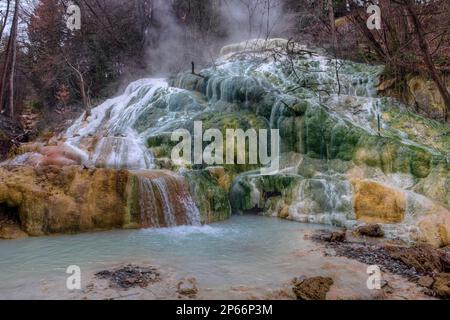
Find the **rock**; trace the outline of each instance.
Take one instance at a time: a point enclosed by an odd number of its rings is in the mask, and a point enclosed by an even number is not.
[[[224,167],[209,167],[205,169],[208,170],[212,176],[216,178],[219,184],[224,190],[228,192],[229,191],[231,186],[232,180],[231,175],[227,174]]]
[[[426,288],[431,288],[434,282],[434,281],[433,277],[429,276],[422,276],[424,277],[420,277],[417,283],[419,285]]]
[[[161,227],[167,226],[164,210],[170,209],[177,225],[186,224],[189,217],[186,206],[199,206],[202,222],[208,223],[227,219],[231,214],[227,194],[216,183],[208,172],[204,172],[209,178],[195,180],[195,196],[192,200],[187,180],[181,176],[169,171],[159,170],[151,170],[143,172],[131,172],[126,170],[104,169],[100,168],[92,169],[81,166],[60,167],[56,166],[37,167],[18,166],[14,167],[0,167],[0,208],[5,205],[15,212],[14,217],[19,223],[20,228],[29,235],[38,236],[47,234],[83,232],[95,230],[108,230],[118,228]],[[152,181],[158,179],[159,187],[152,187]],[[169,205],[169,209],[164,204],[164,200]],[[148,223],[153,221],[158,223],[152,225]]]
[[[301,181],[301,177],[295,175],[285,174],[281,174],[268,176],[264,176],[251,174],[243,174],[234,179],[230,192],[230,199],[233,209],[233,213],[245,213],[255,209],[270,208],[270,203],[274,200],[283,198],[287,202],[291,202],[291,198],[289,194],[293,192],[293,188]],[[286,208],[283,213],[289,217],[289,208]]]
[[[150,267],[143,267],[132,265],[131,264],[121,268],[110,271],[106,270],[96,273],[96,277],[102,279],[106,279],[110,281],[110,286],[115,288],[126,289],[135,287],[139,287],[144,288],[153,283],[160,281],[160,275],[156,268]]]
[[[16,225],[7,225],[5,226],[0,226],[0,239],[11,240],[20,239],[28,237],[28,236],[25,232],[20,229],[20,226]]]
[[[444,272],[450,272],[450,251],[445,250],[442,252],[441,261],[443,266]]]
[[[290,211],[290,206],[285,205],[280,211],[278,215],[278,217],[282,219],[286,219],[288,218],[290,214],[289,209]]]
[[[422,244],[420,245],[416,245],[412,247],[404,247],[387,245],[385,248],[389,255],[395,259],[399,260],[410,268],[414,268],[418,273],[425,274],[430,274],[436,272],[443,272],[443,265],[441,259],[441,253],[430,245]]]
[[[157,158],[156,157],[155,162],[158,168],[170,170],[174,168],[174,164],[172,160],[169,158]]]
[[[342,243],[330,243],[336,256],[342,256],[356,260],[367,265],[376,265],[382,267],[382,270],[386,270],[394,274],[402,275],[411,279],[417,277],[417,271],[403,263],[402,261],[396,258],[392,257],[386,249],[386,245],[382,246],[378,245],[372,245],[365,243],[346,242]],[[404,246],[399,248],[405,248]]]
[[[195,278],[191,278],[187,279],[184,279],[180,281],[177,285],[177,293],[183,296],[186,296],[190,298],[195,298],[195,297],[198,293],[198,291],[197,282]]]
[[[404,220],[406,207],[406,197],[403,191],[374,181],[366,180],[353,180],[352,182],[354,189],[353,204],[357,219],[368,223],[399,223]]]
[[[356,232],[362,236],[372,237],[376,238],[380,238],[384,237],[384,232],[381,227],[381,226],[377,224],[372,224],[374,225],[369,225],[361,226],[356,229]]]
[[[407,90],[405,90],[405,95],[404,99],[412,105],[417,105],[419,109],[426,110],[434,116],[438,118],[441,114],[442,110],[445,106],[444,101],[435,83],[431,80],[425,77],[414,74],[415,75],[407,75]],[[443,82],[448,84],[448,79],[447,82]]]
[[[330,242],[344,242],[346,239],[346,231],[336,231],[324,230],[320,230],[315,233],[312,237],[314,239],[319,241]]]
[[[131,196],[129,184],[131,174],[129,172],[105,169],[85,170],[80,166],[64,167],[57,167],[53,166],[36,168],[22,166],[8,170],[0,168],[0,205],[6,203],[11,210],[15,211],[22,230],[28,234],[34,236],[56,233],[68,233],[104,229],[120,228],[130,220],[128,204],[128,200]]]
[[[293,290],[298,300],[326,300],[326,296],[334,282],[332,278],[326,277],[312,277],[314,278],[302,279],[294,279],[293,283],[294,285]]]
[[[18,121],[5,116],[0,113],[0,162],[5,159],[9,151],[13,148],[15,143],[20,142],[26,137],[25,133],[22,128]]]
[[[78,152],[71,148],[62,144],[55,146],[44,146],[40,143],[30,143],[19,147],[14,152],[17,157],[6,162],[6,165],[22,165],[35,167],[60,166],[58,167],[81,165],[83,162],[83,158]]]
[[[382,280],[381,285],[382,290],[387,294],[392,294],[394,292],[394,288],[392,287],[388,281],[384,280]]]
[[[448,182],[449,177],[449,173],[447,164],[443,164],[436,167],[431,171],[429,176],[421,180],[413,187],[412,191],[422,194],[429,198],[450,206],[450,185]]]
[[[418,224],[420,232],[416,240],[425,242],[430,244],[436,247],[442,247],[450,244],[450,212],[445,209],[441,210],[435,210],[436,213],[424,216],[418,219]]]
[[[227,192],[220,186],[216,178],[207,170],[197,170],[193,171],[189,171],[182,173],[189,185],[190,192],[202,216],[202,223],[209,223],[228,219],[231,215],[231,207]]]
[[[440,298],[445,299],[450,299],[450,273],[440,273],[434,277],[435,282],[434,283],[432,287],[432,289],[435,295]]]

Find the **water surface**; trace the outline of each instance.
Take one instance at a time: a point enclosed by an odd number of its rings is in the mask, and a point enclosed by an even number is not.
[[[370,296],[366,286],[366,267],[361,264],[350,263],[348,259],[324,256],[324,248],[306,239],[305,235],[316,229],[327,228],[322,225],[303,224],[269,217],[247,216],[236,216],[229,220],[203,227],[189,226],[160,229],[122,230],[74,235],[54,236],[0,242],[0,299],[13,299],[17,298],[42,299],[80,298],[66,289],[67,267],[71,265],[78,265],[82,271],[82,283],[84,289],[95,272],[124,263],[148,263],[161,269],[164,273],[168,270],[177,277],[195,277],[201,289],[209,293],[204,298],[241,298],[232,292],[238,288],[252,288],[258,291],[265,290],[276,290],[293,278],[301,275],[312,276],[332,276],[335,281],[336,295],[346,297]]]

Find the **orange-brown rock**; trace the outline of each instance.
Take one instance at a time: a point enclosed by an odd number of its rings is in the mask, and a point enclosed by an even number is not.
[[[194,190],[195,199],[201,198],[211,209],[207,212],[192,199],[190,189],[186,179],[182,176],[166,170],[154,170],[139,172],[131,172],[126,170],[104,169],[90,169],[80,166],[9,166],[0,167],[0,219],[2,211],[7,218],[12,217],[19,230],[4,229],[3,238],[12,238],[18,236],[20,230],[31,236],[59,233],[69,233],[120,228],[163,227],[174,224],[178,225],[203,222],[215,222],[230,214],[229,205],[222,209],[217,199],[217,193],[208,194],[203,190]],[[209,179],[208,186],[223,191],[216,183],[215,179]],[[197,205],[200,209],[200,218],[196,209]]]
[[[226,172],[224,167],[208,167],[207,169],[212,176],[217,179],[219,186],[221,186],[224,190],[229,191],[230,188],[232,183],[232,177]]]
[[[418,223],[420,233],[417,240],[428,243],[436,247],[442,247],[450,245],[450,214],[446,209],[441,209],[442,211],[437,212],[433,214],[427,215],[419,218]]]
[[[440,273],[434,277],[434,283],[432,287],[432,289],[435,295],[440,298],[445,299],[450,299],[450,273]]]
[[[413,268],[418,272],[425,274],[429,273],[430,274],[437,272],[442,272],[444,269],[442,258],[443,254],[438,250],[434,248],[430,245],[425,244],[421,244],[410,247],[406,247],[390,245],[386,245],[385,249],[389,254],[392,258],[399,260],[408,267]]]
[[[353,204],[357,219],[369,223],[399,223],[404,220],[406,208],[406,198],[405,193],[401,190],[369,180],[352,180],[354,196],[353,197]]]
[[[326,277],[312,277],[314,278],[300,279],[294,279],[293,283],[294,285],[293,290],[298,300],[326,300],[326,296],[334,282],[332,278]]]
[[[19,239],[28,237],[28,236],[25,232],[20,229],[20,226],[16,225],[3,225],[5,226],[0,225],[0,239],[4,239],[8,240]]]
[[[17,212],[21,229],[28,234],[34,236],[55,233],[65,233],[121,227],[130,222],[129,213],[127,205],[128,182],[130,175],[127,171],[119,171],[104,169],[86,170],[79,166],[63,167],[50,166],[37,168],[20,166],[9,170],[0,167],[0,203]]]

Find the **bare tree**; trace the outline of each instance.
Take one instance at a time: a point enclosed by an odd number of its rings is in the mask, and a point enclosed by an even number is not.
[[[450,38],[450,30],[447,25],[450,18],[450,2],[446,0],[430,0],[426,1],[404,0],[379,0],[378,4],[381,8],[382,20],[382,30],[369,30],[366,25],[367,16],[364,7],[359,6],[355,1],[351,2],[351,13],[349,17],[350,21],[357,28],[377,57],[386,64],[388,72],[396,77],[395,85],[398,85],[399,93],[402,94],[403,84],[408,73],[428,75],[436,85],[444,102],[444,119],[448,122],[450,110],[450,94],[445,84],[444,77],[450,70],[448,63],[449,56],[448,45]],[[367,0],[363,3],[376,4],[371,0]]]
[[[7,0],[7,3],[5,12],[3,18],[2,16],[2,20],[0,23],[0,43],[3,35],[3,34],[9,15],[11,0]]]
[[[16,66],[17,54],[17,40],[19,12],[19,6],[20,0],[16,0],[15,7],[14,17],[13,19],[11,39],[12,42],[11,47],[11,55],[12,55],[9,79],[9,98],[8,96],[9,104],[9,113],[10,117],[14,117],[14,79]]]
[[[81,96],[84,109],[85,111],[84,118],[85,122],[90,115],[91,113],[90,99],[89,96],[86,91],[86,85],[85,78],[83,74],[80,70],[80,66],[76,67],[70,63],[68,59],[66,57],[66,62],[72,70],[74,70],[78,78],[79,84],[79,88]]]
[[[16,0],[14,10],[13,19],[10,31],[9,39],[7,45],[5,53],[5,57],[2,69],[2,77],[0,85],[0,108],[1,112],[4,112],[4,106],[7,101],[8,104],[9,116],[12,117],[14,116],[14,79],[16,63],[17,45],[17,35],[19,14],[20,0]],[[8,90],[8,97],[6,101],[5,100],[7,92]]]
[[[420,50],[422,54],[424,62],[426,66],[431,77],[435,83],[444,101],[446,107],[444,113],[444,118],[447,122],[450,112],[450,93],[447,88],[443,80],[437,70],[435,66],[429,44],[427,40],[424,32],[424,28],[420,19],[419,14],[416,10],[415,4],[410,0],[403,0],[402,3],[405,6],[408,13],[408,17],[414,27],[415,34],[417,35]]]

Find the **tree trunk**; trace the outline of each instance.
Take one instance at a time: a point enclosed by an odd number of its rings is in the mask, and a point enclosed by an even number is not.
[[[80,84],[80,89],[82,97],[83,104],[85,111],[84,121],[85,120],[87,120],[91,113],[89,102],[86,92],[85,87],[85,83],[83,75],[82,75],[80,71],[79,75],[80,79],[79,78]]]
[[[333,0],[327,0],[328,15],[330,26],[331,31],[332,43],[335,57],[337,53],[337,48],[338,46],[335,21],[335,16],[333,4]]]
[[[85,122],[90,115],[91,113],[91,110],[88,96],[86,92],[85,85],[84,77],[81,71],[70,63],[66,57],[66,61],[69,66],[75,71],[78,76],[79,80],[79,84],[80,92],[82,99],[83,107],[85,110],[84,120]]]
[[[4,103],[6,90],[7,88],[7,78],[9,67],[11,55],[10,53],[11,41],[11,36],[8,41],[5,53],[5,57],[1,72],[2,72],[2,77],[0,81],[0,112],[3,112]]]
[[[10,30],[10,34],[7,45],[5,53],[5,57],[4,62],[2,68],[2,76],[0,84],[0,111],[3,112],[3,108],[6,104],[5,97],[6,99],[7,83],[9,79],[10,88],[9,93],[10,100],[8,100],[10,111],[11,112],[11,73],[14,78],[15,59],[16,45],[17,32],[18,18],[19,4],[19,0],[17,0],[15,4],[15,8],[12,25]],[[14,63],[11,63],[12,59]]]
[[[11,53],[12,57],[11,68],[9,78],[9,114],[11,118],[14,116],[14,81],[16,61],[17,51],[17,40],[18,22],[19,0],[16,0],[15,12],[14,15],[12,31],[12,36],[11,34],[12,40]]]
[[[423,27],[416,11],[415,11],[411,2],[406,2],[406,8],[418,38],[420,50],[421,50],[425,64],[429,71],[430,75],[437,86],[439,91],[443,98],[445,106],[444,115],[445,121],[448,121],[450,110],[450,93],[447,88],[444,82],[440,76],[438,71],[435,66],[433,60],[430,50],[429,45],[426,39],[423,31]]]
[[[6,8],[4,20],[0,28],[0,42],[1,40],[3,35],[4,29],[5,29],[9,14],[10,6],[10,4],[11,0],[7,0],[7,6]]]

